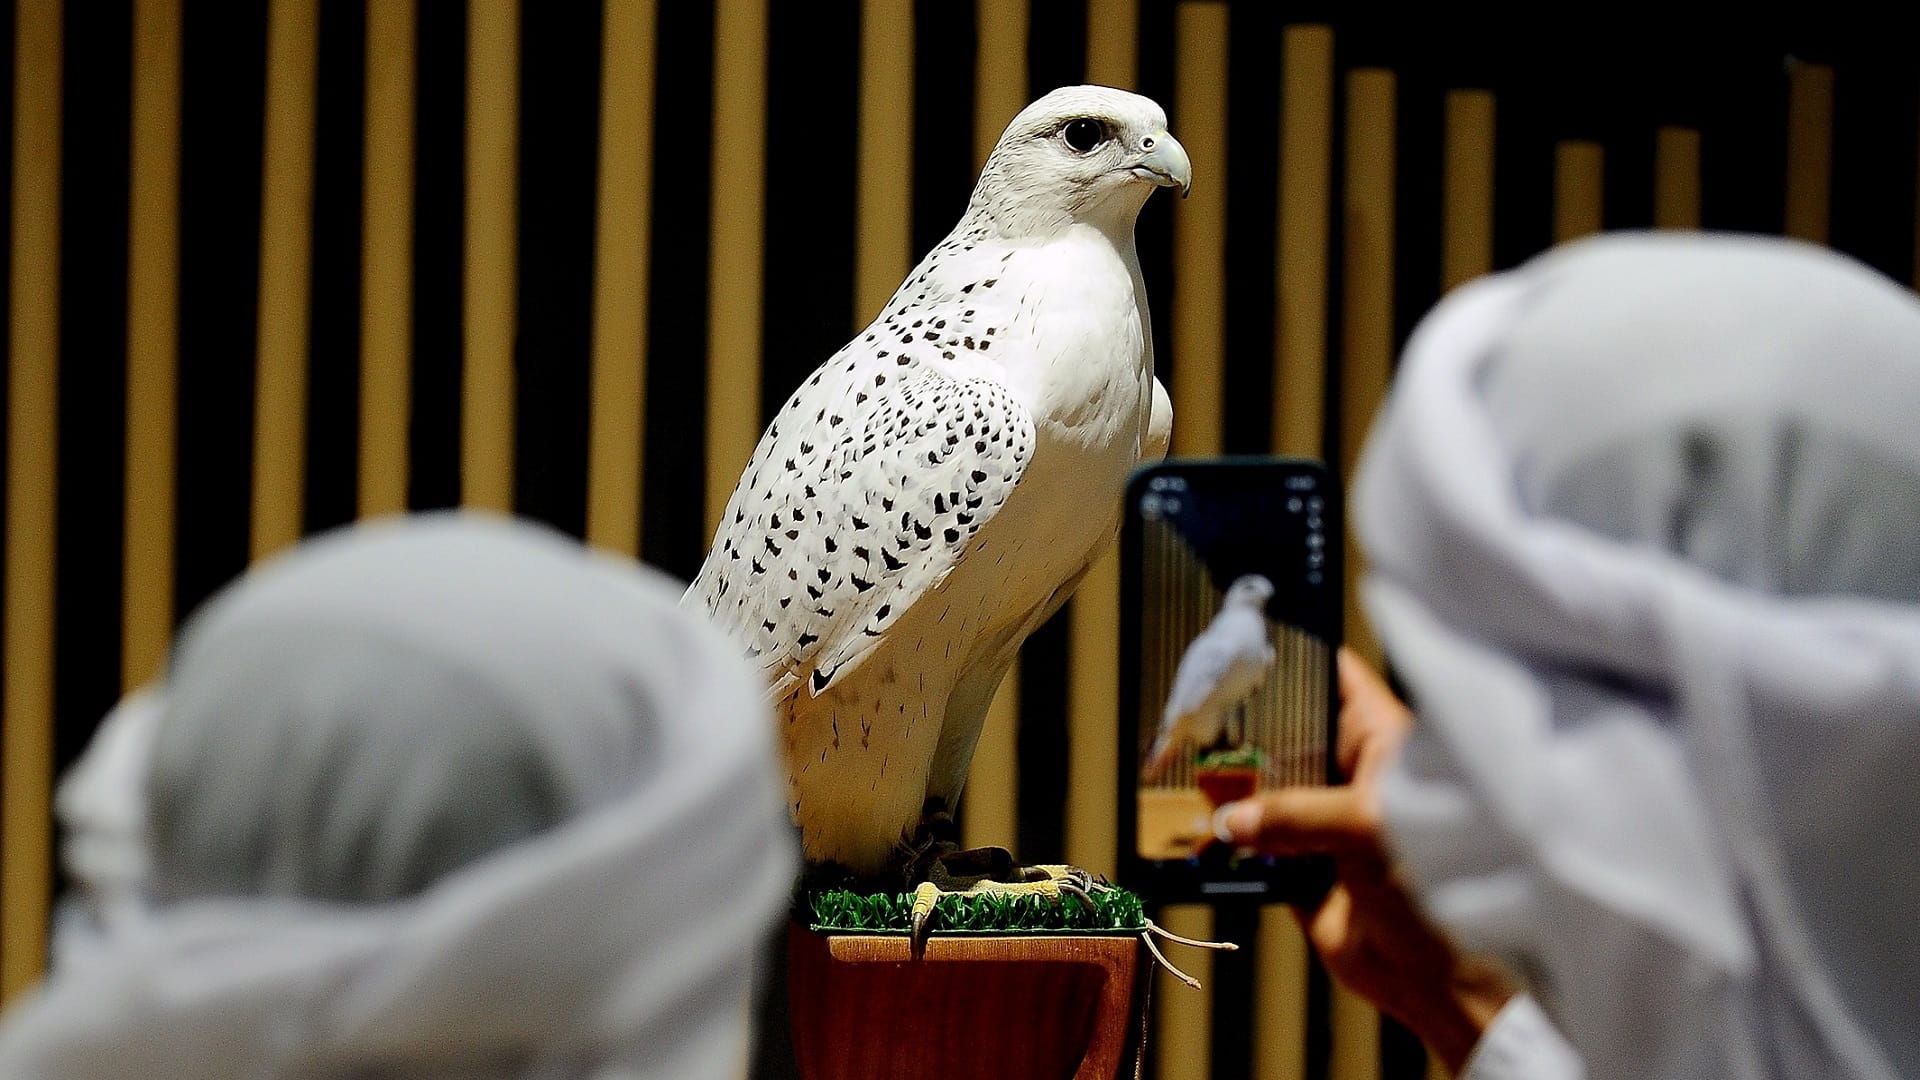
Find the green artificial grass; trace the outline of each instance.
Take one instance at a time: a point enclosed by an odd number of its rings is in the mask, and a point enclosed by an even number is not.
[[[1248,746],[1239,748],[1211,751],[1196,757],[1196,768],[1257,768],[1264,762],[1264,756],[1257,747]]]
[[[1073,895],[1062,896],[1057,902],[1044,896],[992,893],[943,895],[937,902],[930,924],[934,932],[981,934],[1072,933],[1130,933],[1144,930],[1146,923],[1142,901],[1136,893],[1116,887],[1105,887],[1094,891],[1092,909]],[[910,931],[913,893],[864,894],[845,889],[828,889],[810,893],[808,899],[813,915],[812,929],[829,932],[904,933]]]

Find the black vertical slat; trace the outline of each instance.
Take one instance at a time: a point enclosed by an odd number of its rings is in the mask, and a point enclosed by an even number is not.
[[[1082,84],[1086,81],[1087,24],[1088,16],[1084,0],[1039,0],[1030,7],[1027,48],[1029,100],[1036,99],[1057,88]]]
[[[1136,247],[1142,270],[1152,327],[1156,377],[1166,388],[1173,386],[1173,370],[1178,361],[1171,347],[1171,323],[1173,267],[1172,198],[1150,198],[1136,223]],[[1170,114],[1174,113],[1175,74],[1175,0],[1139,0],[1137,30],[1137,91],[1159,103]],[[1226,180],[1225,169],[1218,163],[1195,161],[1193,184],[1224,192]],[[1143,1060],[1143,1074],[1150,1079],[1158,1075],[1157,1056],[1150,1047]],[[1177,117],[1172,117],[1173,137],[1182,137]],[[1127,671],[1127,657],[1122,657],[1122,671]],[[1181,421],[1177,411],[1172,422],[1177,426]],[[1128,790],[1125,779],[1121,790]]]
[[[1623,33],[1617,30],[1610,37],[1590,42],[1583,68],[1592,74],[1588,106],[1596,136],[1604,144],[1603,223],[1606,230],[1646,229],[1652,225],[1654,209],[1654,150],[1658,126],[1666,122],[1660,101],[1680,102],[1688,97],[1686,83],[1689,55],[1679,52],[1679,46],[1692,40],[1691,34],[1623,42],[1617,39]],[[1604,78],[1599,74],[1609,66],[1605,58],[1595,55],[1595,46],[1616,52],[1637,51],[1643,57],[1629,77]]]
[[[1173,386],[1173,370],[1178,361],[1171,346],[1171,319],[1173,280],[1172,198],[1150,198],[1136,223],[1136,245],[1146,289],[1153,334],[1156,376],[1165,387]],[[1138,92],[1157,101],[1171,114],[1174,88],[1175,6],[1173,0],[1140,0],[1138,28]],[[1224,193],[1228,176],[1224,163],[1194,162],[1194,186]],[[1180,138],[1177,119],[1171,134]]]
[[[1344,484],[1344,476],[1340,476],[1343,396],[1343,319],[1345,260],[1344,253],[1345,235],[1346,131],[1344,119],[1348,105],[1346,75],[1349,64],[1348,32],[1343,24],[1334,23],[1331,144],[1328,177],[1330,211],[1327,238],[1323,356],[1321,456],[1331,473]],[[1314,1032],[1309,1028],[1310,1046]]]
[[[312,254],[303,531],[314,532],[350,522],[357,513],[365,76],[365,5],[329,2],[319,7],[313,179]]]
[[[262,165],[266,6],[229,10],[190,5],[184,10],[181,152],[176,615],[181,618],[246,566],[249,544]]]
[[[1344,273],[1344,187],[1346,180],[1346,72],[1352,61],[1348,26],[1339,20],[1328,20],[1334,31],[1331,143],[1328,179],[1331,211],[1328,231],[1324,322],[1321,455],[1336,486],[1329,516],[1332,534],[1343,535],[1345,479],[1340,473],[1343,403],[1342,310]],[[1329,1080],[1332,1056],[1331,992],[1329,976],[1317,953],[1310,954],[1307,966],[1303,1080]]]
[[[1426,1075],[1428,1057],[1426,1048],[1417,1035],[1391,1018],[1382,1015],[1380,1027],[1380,1080],[1419,1080]]]
[[[1395,69],[1404,71],[1396,80],[1395,206],[1393,300],[1394,364],[1413,327],[1438,298],[1442,248],[1441,228],[1443,191],[1445,94],[1436,72],[1416,59],[1421,52],[1416,42],[1399,43],[1394,51]]]
[[[1316,953],[1309,958],[1307,981],[1304,1080],[1328,1080],[1331,1073],[1332,1047],[1331,1012],[1331,979]]]
[[[847,343],[851,334],[857,184],[849,182],[859,157],[860,4],[852,0],[828,0],[803,5],[775,4],[771,6],[766,154],[760,420],[769,421],[811,372]],[[914,121],[904,106],[883,119],[891,138],[910,139]]]
[[[517,327],[515,347],[515,511],[578,537],[585,532],[591,357],[591,307],[597,177],[602,9],[598,3],[524,4],[522,14],[519,150]]]
[[[1507,68],[1497,82],[1494,187],[1494,269],[1499,270],[1515,267],[1551,245],[1552,240],[1554,183],[1554,112],[1537,86]]]
[[[706,324],[710,210],[713,11],[709,3],[661,3],[658,25],[654,161],[671,164],[670,170],[657,167],[653,194],[644,470],[642,558],[682,578],[691,578],[703,559],[709,537],[703,509],[705,482],[700,460],[705,439],[707,329]]]
[[[1636,101],[1625,104],[1604,132],[1603,223],[1606,231],[1647,229],[1653,224],[1654,156],[1657,123],[1651,103]]]
[[[1066,783],[1069,748],[1067,682],[1070,653],[1070,605],[1044,624],[1023,644],[1018,689],[1020,722],[1017,734],[1016,823],[1015,845],[1020,858],[1025,862],[1058,863],[1065,859]],[[1043,2],[1031,5],[1027,44],[1029,101],[1055,89],[1084,82],[1087,28],[1084,4]]]
[[[409,506],[415,510],[456,506],[460,498],[464,216],[465,194],[466,21],[464,4],[426,4],[419,7],[416,34],[415,181],[413,216],[412,381],[410,397]]]
[[[1252,1076],[1255,1040],[1261,1036],[1253,1017],[1258,980],[1260,906],[1244,899],[1216,901],[1213,939],[1240,945],[1237,951],[1214,953],[1210,984],[1213,1006],[1210,1033],[1210,1071],[1214,1080],[1246,1080]]]
[[[118,695],[120,646],[127,315],[127,207],[129,178],[131,9],[126,0],[65,9],[61,180],[57,544],[54,761],[56,773],[72,763]]]
[[[912,245],[915,262],[946,236],[965,212],[977,174],[973,161],[974,56],[978,45],[972,4],[956,4],[946,0],[916,0],[914,18],[915,46],[913,120],[910,136],[913,140]]]
[[[1059,863],[1064,861],[1068,754],[1066,674],[1069,660],[1070,622],[1065,608],[1034,632],[1022,646],[1018,693],[1020,722],[1017,733],[1015,843],[1018,856],[1025,863]]]
[[[1903,284],[1913,285],[1916,201],[1915,174],[1920,145],[1916,145],[1916,132],[1920,130],[1920,87],[1913,65],[1890,62],[1880,47],[1861,47],[1832,56],[1836,69],[1833,193],[1830,241],[1832,246],[1865,262]]]
[[[1729,33],[1736,36],[1721,49],[1700,54],[1696,59],[1710,74],[1712,88],[1704,103],[1701,174],[1702,224],[1707,228],[1780,234],[1784,228],[1787,86],[1783,54],[1777,41],[1757,37],[1729,23]]]
[[[1226,274],[1225,381],[1223,397],[1223,445],[1228,454],[1264,454],[1271,447],[1275,317],[1277,197],[1280,112],[1282,18],[1272,5],[1240,5],[1230,11],[1227,159],[1222,183],[1202,186],[1200,198],[1226,198],[1229,217],[1225,254]],[[1155,199],[1176,197],[1170,190]]]

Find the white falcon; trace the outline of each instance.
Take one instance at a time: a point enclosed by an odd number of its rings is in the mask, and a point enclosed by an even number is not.
[[[1052,91],[1014,117],[982,170],[964,217],[911,273],[875,320],[807,379],[769,424],[729,501],[709,554],[683,602],[703,608],[738,640],[768,679],[789,766],[789,800],[808,858],[870,876],[908,868],[928,845],[922,821],[956,805],[991,699],[1026,637],[1059,608],[1117,532],[1124,481],[1137,463],[1165,455],[1172,408],[1154,373],[1147,299],[1133,239],[1136,216],[1155,187],[1190,187],[1190,162],[1156,102],[1116,89],[1080,85]]]
[[[1171,763],[1178,746],[1204,751],[1226,734],[1228,713],[1247,699],[1269,676],[1276,652],[1269,640],[1264,608],[1275,592],[1268,578],[1251,573],[1233,580],[1220,609],[1205,629],[1188,644],[1178,665],[1156,738],[1146,757],[1141,777],[1149,782],[1157,781]]]

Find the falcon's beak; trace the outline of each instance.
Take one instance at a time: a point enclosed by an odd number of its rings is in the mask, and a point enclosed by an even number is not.
[[[1134,165],[1131,172],[1160,186],[1175,186],[1179,188],[1183,198],[1191,193],[1191,163],[1183,146],[1167,132],[1160,130],[1142,139],[1140,145],[1143,155]]]

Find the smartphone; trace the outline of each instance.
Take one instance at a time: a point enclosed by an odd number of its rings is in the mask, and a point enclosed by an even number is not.
[[[1334,480],[1318,460],[1251,457],[1163,461],[1137,470],[1128,483],[1122,530],[1120,741],[1122,881],[1153,901],[1209,900],[1237,896],[1264,901],[1311,901],[1331,886],[1332,866],[1325,858],[1277,858],[1238,851],[1216,839],[1210,825],[1216,807],[1263,790],[1292,785],[1325,785],[1335,777],[1336,663],[1343,607],[1341,506]]]

